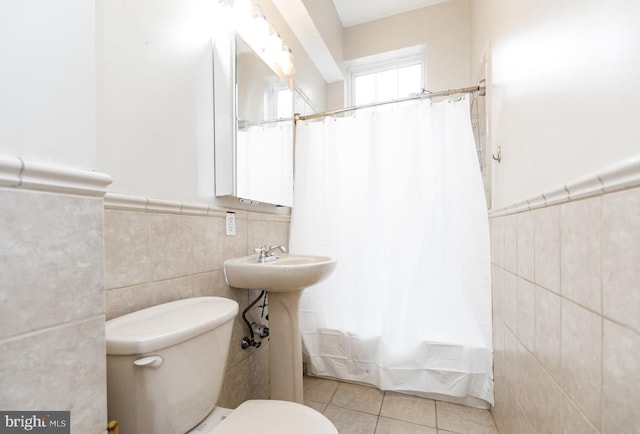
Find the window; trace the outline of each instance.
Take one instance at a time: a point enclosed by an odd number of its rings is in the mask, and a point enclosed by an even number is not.
[[[293,115],[293,97],[292,93],[290,89],[286,88],[277,92],[277,119],[291,118]]]
[[[291,118],[293,115],[293,98],[292,91],[281,82],[279,80],[271,80],[264,92],[264,107],[263,120],[267,120],[271,121],[277,119]]]
[[[361,105],[398,99],[406,97],[419,92],[425,87],[424,75],[424,61],[422,56],[413,56],[409,58],[374,63],[370,62],[364,65],[360,65],[351,69],[351,79],[348,105]]]
[[[423,87],[422,72],[422,64],[414,65],[358,75],[354,75],[353,80],[353,104],[359,105],[391,100],[402,98],[421,91]]]

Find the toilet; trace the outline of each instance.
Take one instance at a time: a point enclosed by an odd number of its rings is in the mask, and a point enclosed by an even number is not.
[[[230,344],[233,321],[238,312],[238,305],[234,300],[218,297],[196,297],[162,304],[109,320],[106,325],[107,373],[107,403],[109,420],[117,420],[122,434],[183,434],[191,431],[206,434],[239,434],[259,432],[263,434],[338,434],[336,428],[325,416],[310,408],[294,402],[271,400],[248,400],[234,410],[215,408],[221,388]],[[211,418],[212,414],[229,414],[224,418]]]

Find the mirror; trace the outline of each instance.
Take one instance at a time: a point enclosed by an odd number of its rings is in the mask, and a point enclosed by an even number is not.
[[[217,37],[214,46],[214,87],[216,196],[229,196],[251,201],[292,207],[293,196],[293,95],[286,83],[263,61],[239,35],[233,33],[228,41]]]

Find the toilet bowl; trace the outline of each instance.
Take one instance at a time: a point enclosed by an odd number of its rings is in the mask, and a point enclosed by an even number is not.
[[[107,372],[107,403],[109,420],[118,420],[121,434],[183,434],[195,428],[213,412],[220,393],[230,343],[233,321],[238,312],[238,304],[233,300],[217,297],[197,297],[158,305],[106,321]],[[317,411],[297,403],[272,400],[251,400],[243,403],[223,420],[207,429],[206,434],[238,434],[260,432],[266,434],[337,434],[337,430],[329,420]]]

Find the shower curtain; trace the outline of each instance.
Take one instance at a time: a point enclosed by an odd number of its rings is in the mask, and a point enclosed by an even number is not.
[[[456,101],[439,102],[421,101],[399,104],[391,109],[359,111],[355,115],[312,123],[299,122],[296,129],[295,181],[290,244],[291,252],[328,255],[338,260],[338,267],[327,280],[305,290],[302,297],[300,315],[305,362],[311,374],[370,384],[384,390],[394,390],[481,407],[493,404],[491,299],[488,218],[479,166],[470,121],[468,96]]]

